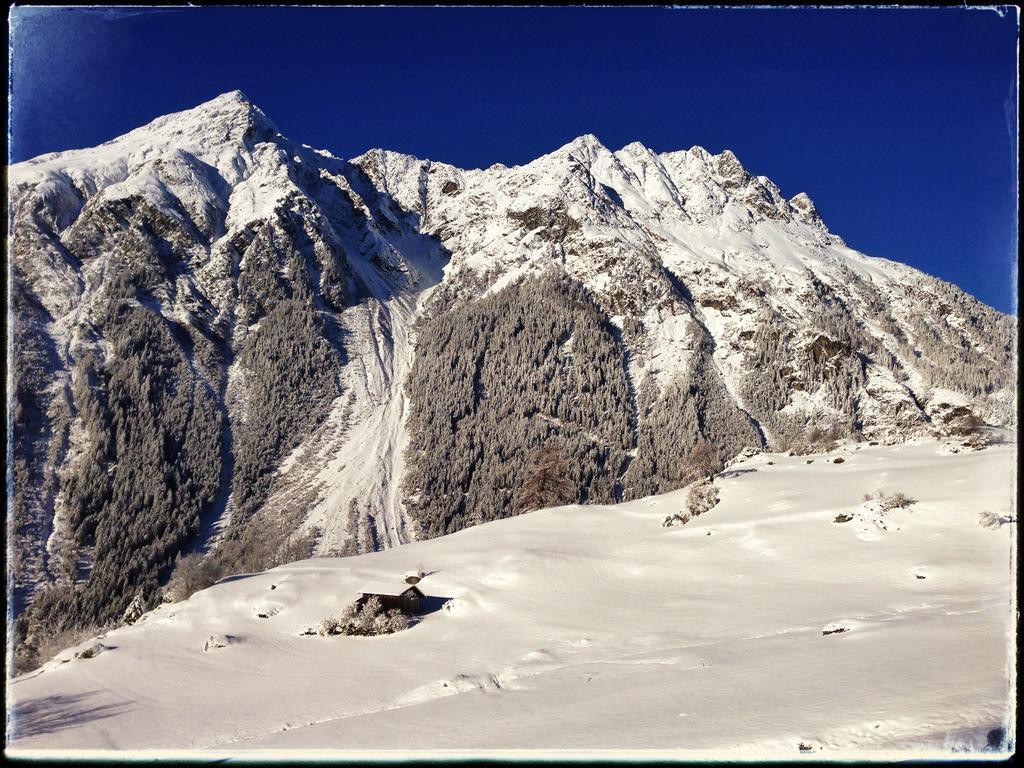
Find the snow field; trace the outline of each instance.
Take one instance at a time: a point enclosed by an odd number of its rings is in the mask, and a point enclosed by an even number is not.
[[[611,749],[690,757],[793,757],[803,745],[820,758],[934,754],[984,746],[987,734],[1011,718],[1015,524],[987,530],[977,523],[980,511],[1009,514],[1013,506],[1015,445],[945,456],[937,442],[897,446],[841,445],[842,465],[820,457],[761,454],[734,464],[720,477],[721,503],[687,525],[664,529],[660,522],[684,503],[685,490],[614,506],[566,506],[481,525],[452,535],[358,557],[305,560],[262,573],[230,578],[180,604],[161,606],[135,625],[105,634],[101,655],[73,659],[91,640],[9,685],[14,711],[12,753],[65,750],[197,750],[205,756],[251,754],[252,750],[327,750],[352,755],[410,750],[450,753],[531,750],[583,755]],[[380,637],[319,637],[300,634],[350,603],[363,581],[400,577],[419,563],[431,574],[420,583],[426,594],[451,600],[407,631]],[[884,513],[894,523],[865,538],[855,522],[835,523],[838,514],[856,515],[878,489],[905,492],[916,504]]]

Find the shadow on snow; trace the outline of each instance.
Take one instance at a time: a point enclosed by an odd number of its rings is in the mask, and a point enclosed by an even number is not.
[[[130,709],[127,703],[117,704],[101,704],[88,706],[87,702],[96,691],[77,694],[57,694],[15,703],[11,711],[11,735],[12,740],[57,732],[116,715]]]

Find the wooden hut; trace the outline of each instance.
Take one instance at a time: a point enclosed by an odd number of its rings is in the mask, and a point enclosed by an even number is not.
[[[400,581],[393,582],[376,582],[367,584],[360,590],[361,594],[357,601],[359,608],[372,597],[378,597],[384,610],[397,609],[406,614],[414,614],[419,612],[421,601],[426,595],[415,585]]]

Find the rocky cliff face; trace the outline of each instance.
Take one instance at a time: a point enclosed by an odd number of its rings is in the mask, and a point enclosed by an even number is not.
[[[387,547],[518,512],[516,493],[534,450],[552,438],[564,446],[580,501],[633,498],[679,486],[687,450],[704,437],[726,458],[746,446],[786,448],[817,426],[888,443],[952,429],[972,414],[992,424],[1013,423],[1015,322],[950,285],[903,265],[857,253],[831,232],[806,194],[786,199],[768,178],[751,175],[730,151],[713,156],[701,148],[658,154],[637,143],[613,153],[588,135],[524,166],[467,170],[378,149],[348,161],[284,138],[260,110],[236,92],[152,123],[97,148],[45,155],[9,168],[13,391],[13,571],[18,612],[34,597],[42,614],[100,623],[115,619],[138,593],[153,594],[181,548],[259,550],[265,560],[307,545],[324,555]]]

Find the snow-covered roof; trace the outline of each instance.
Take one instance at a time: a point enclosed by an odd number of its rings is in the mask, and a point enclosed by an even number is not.
[[[420,596],[424,596],[422,592],[417,586],[396,580],[397,581],[380,581],[365,583],[358,591],[364,595],[368,594],[399,597],[408,591],[413,591]]]

